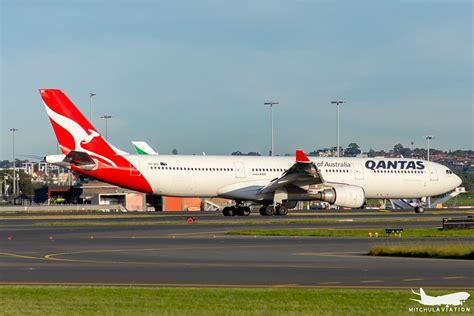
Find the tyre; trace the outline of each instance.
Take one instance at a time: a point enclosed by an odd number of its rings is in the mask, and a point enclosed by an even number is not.
[[[276,208],[276,212],[275,212],[276,214],[274,215],[284,216],[288,214],[288,208],[282,205],[280,205],[280,206]]]
[[[262,206],[259,210],[260,215],[263,216],[267,216],[266,213],[266,206]]]
[[[414,213],[424,213],[424,208],[422,207],[417,207],[419,206],[415,207],[414,211],[416,212]]]
[[[223,211],[223,215],[226,216],[232,216],[234,215],[233,208],[229,207],[224,207]]]
[[[242,216],[249,216],[251,212],[249,207],[243,207],[241,208],[240,209],[240,213],[242,213],[238,215]]]
[[[265,215],[263,216],[273,216],[274,214],[274,207],[271,205],[267,206],[266,206],[264,210]]]

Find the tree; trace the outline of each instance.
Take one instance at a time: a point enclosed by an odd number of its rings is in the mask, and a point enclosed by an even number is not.
[[[174,155],[178,155],[178,151],[176,148],[172,150],[172,154]]]
[[[241,156],[244,154],[240,151],[234,151],[236,152],[232,152],[231,155],[240,156]]]
[[[248,154],[246,155],[251,156],[260,156],[262,155],[258,152],[248,152]]]
[[[347,156],[354,157],[361,153],[360,147],[355,143],[350,143],[346,149],[344,151],[344,156]]]
[[[394,147],[393,151],[395,155],[400,156],[407,157],[411,156],[412,151],[410,148],[406,148],[401,144],[396,144]]]

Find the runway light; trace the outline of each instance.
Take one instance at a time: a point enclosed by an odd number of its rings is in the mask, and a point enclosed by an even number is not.
[[[13,240],[13,236],[9,235],[7,237],[8,242],[9,241]]]
[[[90,236],[90,239],[93,240],[96,238],[94,236]]]
[[[213,235],[214,240],[216,238],[218,237],[215,235]]]
[[[372,232],[369,232],[368,234],[371,239],[372,237]]]
[[[54,240],[54,237],[51,235],[49,235],[48,238],[51,242],[52,241]]]
[[[186,223],[189,224],[193,224],[195,221],[196,220],[195,217],[187,217],[186,219]]]
[[[377,233],[379,232],[375,232],[375,237],[377,238],[379,234]]]

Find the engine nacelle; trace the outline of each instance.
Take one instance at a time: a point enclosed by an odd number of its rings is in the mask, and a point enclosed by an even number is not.
[[[365,201],[365,195],[364,191],[361,187],[357,186],[347,185],[338,185],[330,189],[326,189],[319,192],[318,193],[320,196],[319,200],[324,201],[337,206],[344,207],[355,208],[359,208],[363,206]]]

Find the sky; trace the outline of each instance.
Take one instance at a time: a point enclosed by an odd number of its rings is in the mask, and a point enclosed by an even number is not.
[[[324,1],[120,1],[42,1],[0,0],[1,24],[0,159],[12,159],[12,127],[17,128],[15,150],[20,155],[56,154],[57,144],[38,92],[39,88],[56,88],[64,90],[73,103],[88,117],[90,91],[97,94],[92,100],[92,123],[99,131],[105,134],[104,114],[113,116],[108,125],[109,141],[122,150],[132,151],[131,140],[146,140],[158,153],[167,154],[176,148],[180,154],[229,154],[234,151],[256,151],[267,155],[270,148],[270,110],[262,103],[272,100],[280,102],[274,108],[275,153],[281,155],[299,149],[309,151],[336,145],[336,109],[329,101],[340,99],[345,101],[340,110],[341,147],[355,141],[363,149],[391,149],[396,143],[425,147],[424,135],[435,135],[432,147],[446,150],[473,149],[473,2],[460,0]]]

